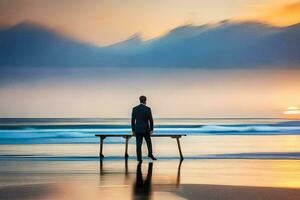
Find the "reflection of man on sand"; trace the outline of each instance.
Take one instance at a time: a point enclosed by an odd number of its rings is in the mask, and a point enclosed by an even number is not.
[[[147,175],[146,180],[143,180],[142,169],[141,170],[142,164],[143,163],[138,163],[136,173],[136,180],[134,188],[134,199],[150,199],[152,191],[151,190],[151,184],[152,175],[153,163],[149,163],[148,166],[148,171]]]

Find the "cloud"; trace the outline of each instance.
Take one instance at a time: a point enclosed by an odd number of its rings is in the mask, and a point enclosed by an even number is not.
[[[150,67],[161,67],[184,68],[188,67],[209,69],[246,68],[267,67],[276,68],[284,66],[290,68],[299,68],[300,58],[299,54],[300,38],[299,34],[300,28],[300,24],[293,27],[278,28],[255,22],[250,22],[236,23],[228,21],[215,26],[184,26],[174,29],[164,36],[151,41],[142,41],[138,36],[113,46],[99,47],[85,44],[57,34],[41,26],[29,23],[22,23],[10,28],[6,30],[0,31],[0,40],[3,44],[0,48],[0,66],[32,66],[49,68],[56,67]]]

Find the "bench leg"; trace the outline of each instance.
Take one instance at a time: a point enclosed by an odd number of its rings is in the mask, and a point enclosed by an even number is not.
[[[129,174],[128,171],[128,159],[126,157],[125,162],[125,175],[127,176]]]
[[[100,175],[103,175],[104,174],[103,165],[103,161],[100,157]]]
[[[181,167],[183,160],[180,160],[178,167],[177,176],[176,182],[176,186],[179,187],[180,185],[181,171]]]
[[[126,159],[129,157],[128,152],[128,145],[129,137],[125,137],[126,142],[125,143],[125,156],[124,154],[125,158]]]
[[[182,153],[180,142],[179,137],[176,137],[178,148],[180,156],[180,159],[183,160],[184,159]]]
[[[104,156],[102,152],[103,152],[103,142],[105,138],[106,137],[100,137],[100,150],[99,155],[100,159],[104,158]]]

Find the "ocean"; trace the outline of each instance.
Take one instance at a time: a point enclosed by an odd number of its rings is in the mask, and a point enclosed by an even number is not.
[[[93,135],[102,133],[117,134],[122,133],[131,134],[130,119],[92,118],[30,118],[26,119],[22,118],[6,118],[0,120],[0,144],[30,144],[83,143],[98,143],[98,139]],[[258,118],[253,118],[201,119],[186,119],[175,118],[171,119],[156,119],[155,134],[183,133],[189,135],[196,135],[200,136],[207,135],[300,135],[300,121],[292,121],[284,119]],[[124,140],[120,139],[108,139],[107,143],[113,143]]]
[[[182,138],[182,143],[184,155],[187,159],[222,158],[257,158],[300,159],[300,121],[277,118],[194,118],[189,119],[171,118],[162,118],[160,119],[155,119],[155,134],[183,133],[188,135]],[[131,134],[130,118],[14,118],[2,118],[0,121],[0,159],[67,159],[71,160],[98,159],[99,139],[94,134],[105,133],[113,134],[124,133]],[[174,140],[169,138],[153,138],[154,150],[161,159],[174,159],[178,157],[178,151]],[[124,138],[107,138],[105,141],[104,151],[108,159],[121,159],[124,151]],[[129,152],[135,159],[135,143],[134,138],[130,140],[129,148]]]

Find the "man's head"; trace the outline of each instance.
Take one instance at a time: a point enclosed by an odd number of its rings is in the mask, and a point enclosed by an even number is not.
[[[146,104],[146,100],[147,100],[146,96],[143,96],[143,95],[139,97],[139,99],[140,103],[145,104]]]

